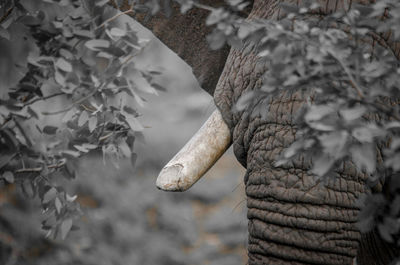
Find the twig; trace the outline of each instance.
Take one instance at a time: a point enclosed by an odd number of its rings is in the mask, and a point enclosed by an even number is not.
[[[64,109],[58,111],[52,112],[42,112],[42,114],[47,115],[54,115],[69,111],[71,109],[77,104],[79,104],[86,100],[95,94],[98,90],[96,87],[94,90],[89,93],[89,94],[82,98],[74,102],[68,107]]]
[[[6,12],[0,19],[0,24],[7,19],[7,18],[11,13],[13,10],[14,6],[13,6],[9,8]]]
[[[134,55],[131,55],[129,56],[120,64],[123,65],[127,64],[130,60],[134,58]]]
[[[31,147],[32,146],[32,142],[28,136],[25,132],[23,127],[22,126],[16,118],[13,118],[14,121],[17,127],[18,128],[22,135],[25,139],[27,143],[27,145]]]
[[[134,13],[133,6],[135,5],[132,5],[131,8],[123,12],[121,12],[108,19],[105,21],[100,25],[96,28],[94,29],[97,30],[103,27],[108,23],[116,19],[120,16],[123,15],[127,15],[131,13]]]
[[[364,97],[362,93],[360,88],[358,87],[357,83],[351,73],[347,66],[335,55],[331,52],[328,53],[333,57],[333,58],[337,60],[342,67],[346,73],[350,80],[350,82],[352,86],[356,91],[358,95],[362,100]]]
[[[92,106],[87,106],[84,104],[80,104],[82,108],[86,109],[85,110],[93,113],[94,112],[98,110],[96,109]]]
[[[15,173],[27,173],[36,172],[40,172],[45,168],[43,167],[37,167],[35,168],[24,168],[16,170]],[[60,162],[57,164],[48,165],[47,168],[54,169],[60,168],[64,166],[66,164],[66,160],[64,158],[64,160]]]
[[[24,108],[25,107],[29,105],[33,105],[32,104],[38,101],[45,100],[55,97],[63,95],[67,95],[64,93],[60,92],[58,93],[57,93],[43,97],[40,97],[33,100],[24,104]]]
[[[209,6],[194,2],[193,1],[193,6],[206,10],[211,12],[215,9]]]
[[[0,125],[0,129],[1,128],[6,125],[10,120],[11,122],[11,115],[8,115],[8,116],[4,118],[4,117],[3,115],[4,120],[2,124]]]
[[[113,135],[114,132],[112,132],[108,134],[99,138],[99,141],[103,141],[107,139],[108,138]]]

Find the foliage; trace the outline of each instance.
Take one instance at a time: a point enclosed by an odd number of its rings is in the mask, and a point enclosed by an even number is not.
[[[160,72],[140,69],[134,63],[135,56],[139,54],[146,43],[138,37],[129,24],[123,25],[116,20],[119,16],[133,12],[133,6],[123,13],[118,12],[107,5],[108,1],[48,0],[7,0],[0,5],[0,85],[1,89],[0,110],[0,184],[4,186],[14,182],[30,198],[39,197],[46,218],[42,224],[42,228],[48,231],[47,236],[65,238],[68,232],[74,228],[73,222],[80,213],[79,205],[75,202],[76,196],[69,195],[64,187],[58,184],[60,177],[70,179],[75,177],[76,162],[84,156],[100,150],[105,158],[109,158],[113,161],[122,157],[130,157],[133,165],[135,161],[134,145],[135,137],[143,130],[136,107],[144,104],[143,92],[155,94],[163,87],[154,83],[153,77]]]

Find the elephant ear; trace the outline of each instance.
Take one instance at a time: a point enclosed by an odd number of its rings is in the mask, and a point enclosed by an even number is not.
[[[186,62],[192,69],[194,74],[202,88],[212,96],[229,52],[229,47],[225,46],[218,50],[214,51],[209,48],[206,37],[212,30],[206,26],[206,21],[209,11],[197,8],[193,8],[184,14],[181,14],[179,5],[175,2],[171,4],[171,13],[169,17],[160,12],[154,16],[150,16],[145,14],[137,14],[134,18],[147,28],[167,46]],[[226,3],[222,0],[206,0],[201,3],[218,8]],[[122,7],[121,10],[125,9]]]

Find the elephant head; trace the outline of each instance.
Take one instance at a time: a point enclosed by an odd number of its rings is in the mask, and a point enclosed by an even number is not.
[[[157,181],[157,186],[161,189],[172,191],[183,191],[195,183],[213,164],[232,143],[236,159],[247,169],[244,181],[246,188],[248,215],[248,248],[249,264],[353,264],[357,256],[357,264],[388,264],[396,251],[381,240],[377,233],[362,234],[356,226],[359,209],[356,202],[361,195],[372,192],[366,183],[367,179],[366,175],[359,172],[351,161],[343,162],[341,168],[336,170],[336,177],[331,179],[324,185],[317,184],[313,175],[309,173],[310,162],[300,158],[289,165],[275,166],[273,161],[277,155],[292,144],[296,137],[296,124],[293,117],[309,96],[299,92],[283,92],[269,103],[269,109],[266,115],[248,115],[248,110],[240,112],[232,112],[233,107],[242,95],[263,85],[260,77],[268,70],[266,62],[260,61],[255,52],[247,47],[240,49],[230,49],[226,47],[218,51],[210,51],[204,37],[210,30],[204,25],[205,11],[195,9],[182,16],[176,9],[172,18],[157,16],[144,23],[163,41],[189,64],[205,90],[214,96],[214,100],[218,109],[198,133],[162,170]],[[279,2],[302,2],[291,0],[254,0],[248,18],[280,19],[281,13]],[[322,12],[326,14],[336,10],[347,9],[350,2],[371,3],[366,0],[351,1],[337,0],[321,0]],[[223,1],[208,1],[204,4],[221,5]]]

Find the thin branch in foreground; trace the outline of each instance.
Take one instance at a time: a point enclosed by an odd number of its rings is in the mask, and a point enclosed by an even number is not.
[[[27,173],[40,172],[45,168],[43,167],[37,167],[33,168],[25,168],[19,169],[13,172],[16,173]],[[63,167],[66,163],[66,162],[65,158],[64,160],[60,162],[57,164],[48,165],[47,168],[51,169],[55,169]]]
[[[64,109],[58,111],[50,112],[42,112],[43,115],[53,115],[60,114],[64,112],[66,112],[73,108],[76,104],[79,104],[88,99],[95,94],[98,90],[99,89],[94,89],[94,90],[89,93],[89,94],[78,100],[72,103],[71,105]]]
[[[123,12],[121,12],[108,19],[105,21],[100,25],[96,28],[94,29],[97,30],[103,27],[108,23],[116,19],[120,16],[123,15],[127,15],[132,13],[132,14],[134,13],[133,6],[135,5],[132,5],[131,8]]]
[[[354,89],[355,89],[357,93],[360,98],[361,99],[365,98],[364,97],[362,93],[360,88],[359,88],[355,79],[348,68],[342,61],[341,59],[336,56],[336,55],[331,52],[329,54],[335,59],[337,60],[342,67],[345,72],[349,78],[350,79],[350,83]]]
[[[13,10],[14,6],[13,6],[9,8],[6,12],[0,19],[0,24],[6,20]]]
[[[67,95],[65,93],[61,92],[53,94],[43,97],[39,97],[35,99],[24,104],[24,108],[25,107],[29,105],[31,105],[36,102],[49,99],[55,97],[63,95]]]

